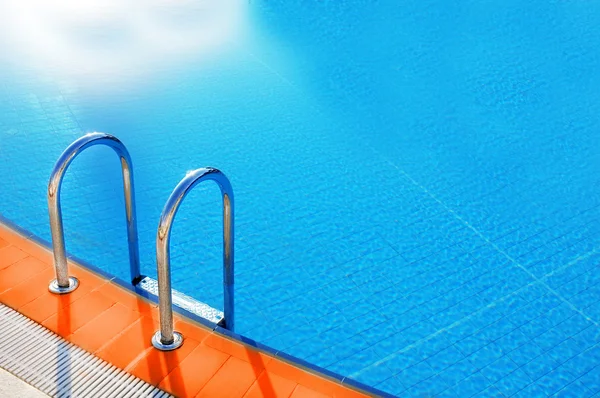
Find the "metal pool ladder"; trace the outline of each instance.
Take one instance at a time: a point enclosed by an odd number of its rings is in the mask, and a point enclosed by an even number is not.
[[[118,139],[110,134],[94,132],[84,135],[69,145],[56,162],[49,181],[47,194],[56,278],[49,284],[49,289],[52,293],[63,294],[71,292],[78,287],[79,281],[74,277],[69,277],[65,246],[60,197],[60,189],[65,172],[73,160],[86,148],[97,145],[106,145],[113,149],[117,154],[121,163],[124,191],[131,276],[135,280],[139,275],[139,255],[133,172],[131,158],[124,144]]]
[[[230,330],[234,331],[234,201],[232,187],[227,177],[220,171],[214,168],[201,168],[189,172],[179,183],[173,191],[166,203],[160,218],[156,241],[160,329],[153,336],[152,343],[155,348],[165,351],[177,349],[183,342],[183,336],[174,330],[173,325],[172,300],[173,293],[171,289],[170,256],[169,246],[172,223],[182,201],[189,192],[197,185],[206,180],[212,180],[217,183],[221,191],[223,202],[223,240],[224,314],[220,315],[218,311],[202,303],[197,303],[205,307],[199,312],[205,312],[201,316]]]
[[[234,331],[234,199],[231,183],[222,172],[214,168],[202,168],[189,172],[176,187],[170,196],[161,214],[156,242],[158,281],[140,274],[139,254],[133,174],[131,157],[123,143],[112,135],[97,132],[84,135],[69,145],[59,158],[52,171],[48,187],[48,202],[56,278],[49,284],[49,291],[58,294],[70,293],[78,287],[79,281],[74,277],[68,275],[68,267],[65,246],[60,197],[60,189],[65,172],[73,160],[86,148],[97,145],[105,145],[111,147],[119,157],[122,169],[125,200],[131,279],[133,285],[158,297],[160,316],[160,330],[156,332],[152,339],[153,346],[161,350],[172,350],[178,348],[183,342],[182,334],[174,331],[172,308],[173,303],[215,324]],[[170,261],[169,245],[172,223],[182,201],[195,186],[206,180],[214,180],[220,188],[223,200],[223,243],[224,311],[222,312],[181,293],[171,289]]]

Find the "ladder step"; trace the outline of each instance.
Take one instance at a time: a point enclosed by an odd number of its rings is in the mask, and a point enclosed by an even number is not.
[[[174,289],[172,289],[173,304],[192,313],[213,323],[218,324],[224,319],[224,313],[210,306]],[[145,275],[136,286],[149,293],[158,296],[158,281]]]

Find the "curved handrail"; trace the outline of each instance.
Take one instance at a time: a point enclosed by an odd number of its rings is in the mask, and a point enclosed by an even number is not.
[[[209,168],[201,168],[187,173],[174,190],[167,201],[161,215],[156,240],[158,285],[159,295],[160,330],[156,332],[152,339],[153,346],[161,350],[172,350],[178,348],[182,343],[182,335],[174,331],[173,322],[169,243],[172,223],[182,201],[189,192],[198,184],[207,180],[213,180],[219,185],[223,199],[223,243],[224,251],[223,255],[224,271],[224,317],[225,327],[233,332],[234,326],[234,235],[234,202],[232,186],[226,176],[219,169]]]
[[[51,292],[59,294],[68,293],[76,289],[78,285],[77,279],[68,275],[60,197],[61,184],[66,170],[77,155],[89,147],[102,144],[111,147],[119,157],[122,169],[124,189],[130,263],[130,269],[133,279],[139,277],[139,255],[133,175],[131,158],[123,143],[114,136],[104,133],[95,132],[84,135],[68,146],[58,159],[51,174],[48,187],[48,200],[50,223],[56,275],[56,279],[51,282],[49,288]]]

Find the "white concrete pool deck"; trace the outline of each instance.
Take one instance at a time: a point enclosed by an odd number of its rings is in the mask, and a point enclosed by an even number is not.
[[[34,398],[47,398],[48,396],[11,373],[0,367],[0,397],[11,397]]]

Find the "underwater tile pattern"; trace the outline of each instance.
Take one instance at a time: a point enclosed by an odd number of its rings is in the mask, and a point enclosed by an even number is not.
[[[155,74],[142,88],[130,85],[98,94],[92,89],[38,76],[35,72],[14,67],[3,74],[0,95],[0,214],[49,240],[45,193],[48,175],[60,151],[83,132],[98,130],[118,135],[130,150],[134,163],[143,273],[155,277],[154,240],[161,206],[186,170],[209,165],[222,169],[231,178],[236,197],[236,305],[238,333],[397,396],[592,396],[600,394],[600,206],[600,60],[595,49],[600,42],[600,8],[571,2],[505,2],[492,6],[431,0],[374,5],[360,0],[345,8],[327,1],[311,6],[273,1],[252,3],[252,21],[257,33],[205,66],[188,65]],[[73,162],[62,187],[67,251],[127,280],[127,249],[118,161],[108,149],[94,148]],[[206,184],[188,195],[173,226],[172,255],[173,288],[222,309],[220,198],[216,187]]]

